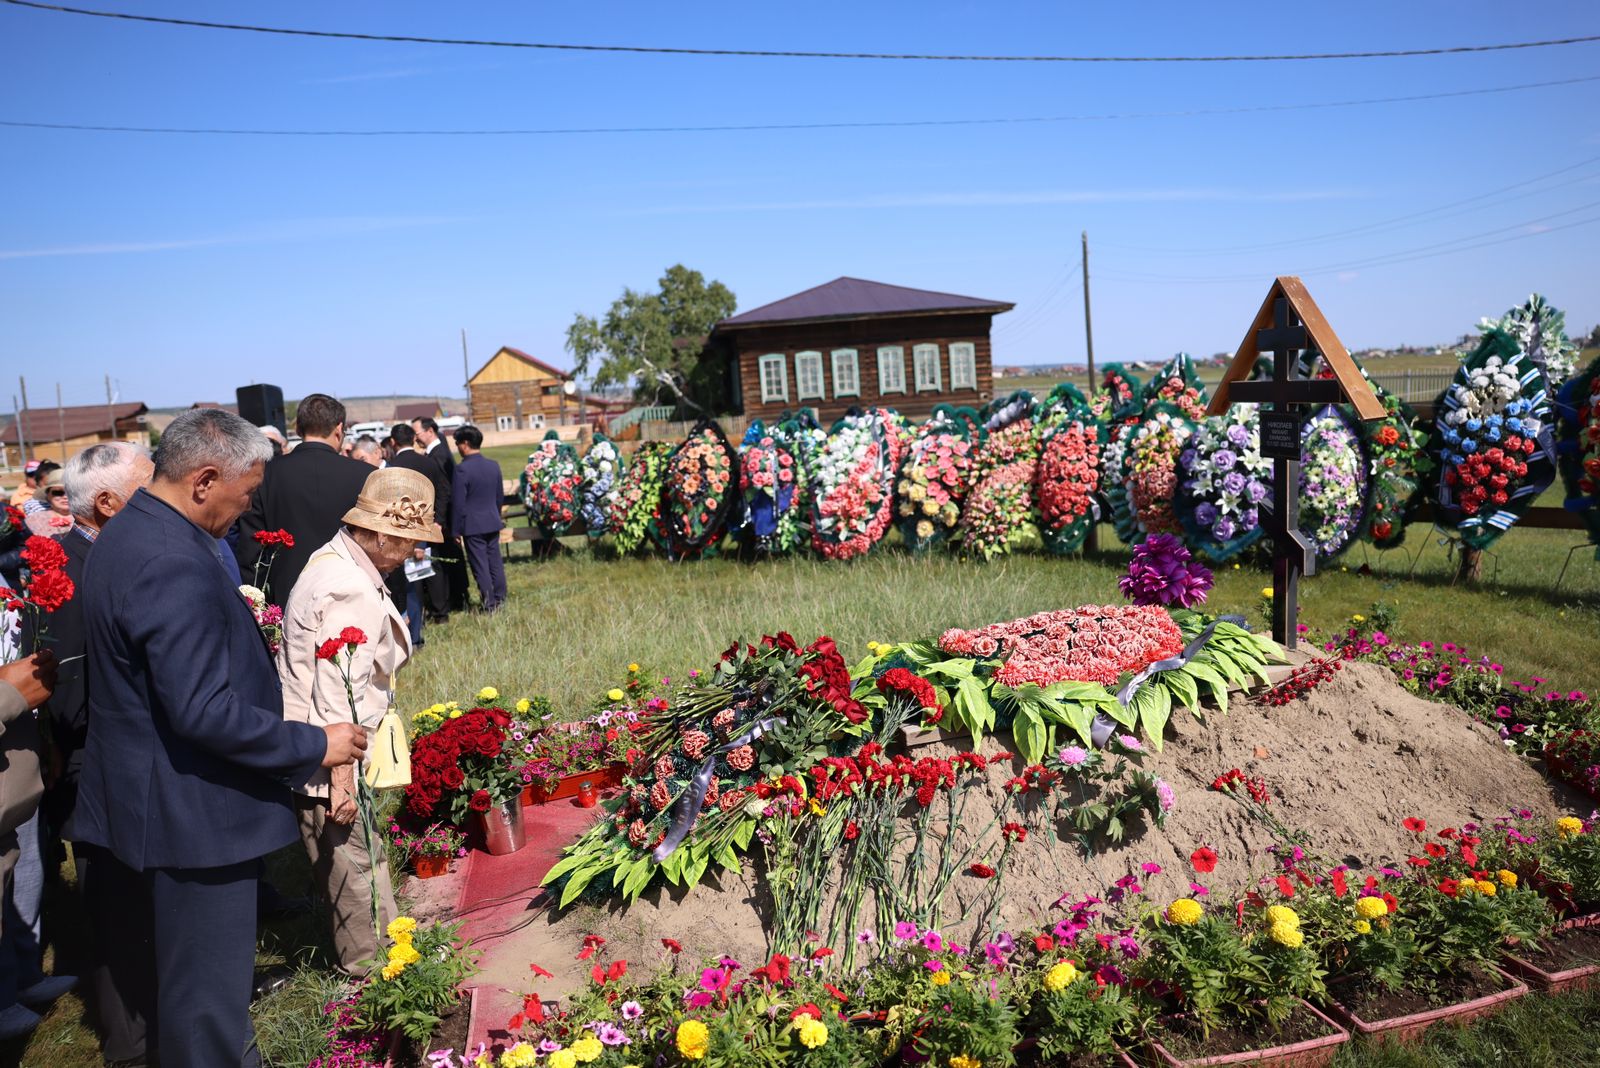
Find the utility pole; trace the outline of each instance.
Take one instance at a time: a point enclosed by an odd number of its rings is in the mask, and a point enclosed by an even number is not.
[[[61,384],[57,382],[56,386],[58,417],[58,439],[61,457],[60,462],[64,465],[67,458],[67,450],[65,430],[64,409],[62,402]]]
[[[19,438],[23,452],[23,459],[26,464],[29,449],[23,420],[28,410],[29,403],[26,391],[25,377],[19,376],[19,382],[22,404],[18,414]]]
[[[1097,389],[1094,359],[1090,297],[1090,280],[1088,254],[1087,233],[1085,229],[1081,234],[1083,291],[1084,303],[1087,361],[1088,395],[1092,397]]]
[[[14,423],[16,427],[19,447],[19,458],[17,466],[21,468],[26,464],[26,440],[22,434],[21,411],[15,393],[12,397],[12,404],[14,412]],[[8,465],[9,467],[9,456],[7,456]]]
[[[467,340],[465,329],[461,328],[461,339],[463,362],[463,383],[467,398],[467,417],[469,423],[476,423],[472,409],[470,386],[470,373]]]
[[[111,435],[114,440],[117,436],[116,420],[111,381],[108,373],[104,377],[106,394],[107,412]]]

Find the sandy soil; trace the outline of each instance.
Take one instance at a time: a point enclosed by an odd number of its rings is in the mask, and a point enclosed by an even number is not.
[[[1576,799],[1505,748],[1493,733],[1458,710],[1410,696],[1376,665],[1349,664],[1308,698],[1278,709],[1259,706],[1236,694],[1229,714],[1210,713],[1203,722],[1181,712],[1169,728],[1163,752],[1149,754],[1144,765],[1173,785],[1177,801],[1163,828],[1137,828],[1122,847],[1085,859],[1072,843],[1035,834],[1014,850],[1004,886],[1000,923],[1013,929],[1056,920],[1048,906],[1060,895],[1094,893],[1146,861],[1161,865],[1164,873],[1144,879],[1155,900],[1188,894],[1188,854],[1201,845],[1211,846],[1221,858],[1216,872],[1199,880],[1222,894],[1251,883],[1270,867],[1267,832],[1232,800],[1209,789],[1212,778],[1234,766],[1266,780],[1273,794],[1272,807],[1287,824],[1306,830],[1320,853],[1362,870],[1405,855],[1412,837],[1401,826],[1402,817],[1422,816],[1432,827],[1489,820],[1516,805],[1547,815],[1578,808]],[[627,959],[634,968],[659,966],[668,959],[658,940],[668,936],[684,944],[683,966],[725,952],[753,967],[769,953],[761,919],[764,895],[757,865],[748,862],[742,875],[709,879],[689,892],[652,890],[631,907],[575,908],[560,916],[546,913],[515,935],[516,953],[496,950],[497,962],[479,982],[526,990],[529,961],[552,971],[557,978],[539,982],[540,993],[547,996],[583,983],[590,965],[574,960],[586,932],[603,934],[612,957]],[[1006,801],[995,773],[983,799],[973,796],[958,844]],[[963,874],[945,900],[948,918],[989,885]],[[972,922],[946,930],[949,937],[971,940]]]

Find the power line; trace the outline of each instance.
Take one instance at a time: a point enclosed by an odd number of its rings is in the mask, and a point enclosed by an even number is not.
[[[83,132],[134,133],[138,134],[279,137],[478,137],[741,132],[1011,125],[1200,117],[1354,107],[1416,102],[1522,91],[1600,81],[1600,74],[1564,79],[1435,93],[1335,101],[1182,110],[1019,117],[752,124],[609,127],[564,127],[509,129],[289,129],[210,127],[177,127],[48,122],[0,119],[2,127]],[[20,0],[0,0],[10,4]]]
[[[1484,53],[1573,45],[1600,41],[1600,34],[1533,41],[1410,49],[1323,53],[1187,56],[1007,55],[807,51],[791,50],[694,48],[626,45],[601,45],[434,37],[316,30],[228,23],[86,9],[27,0],[3,0],[14,6],[49,12],[174,26],[302,37],[380,42],[585,52],[736,57],[913,61],[1078,63],[1179,63],[1268,62],[1416,57]]]
[[[1174,256],[1211,256],[1227,253],[1265,251],[1323,243],[1353,236],[1392,229],[1422,221],[1435,221],[1478,210],[1470,207],[1465,213],[1450,210],[1478,203],[1600,162],[1599,155],[1559,169],[1482,193],[1412,213],[1396,216],[1344,230],[1327,232],[1302,238],[1247,245],[1221,246],[1209,249],[1187,248],[1168,248],[1120,244],[1115,242],[1099,242],[1102,246],[1124,250]],[[1595,176],[1586,174],[1561,183],[1507,197],[1506,201],[1541,195],[1568,186],[1593,181]]]

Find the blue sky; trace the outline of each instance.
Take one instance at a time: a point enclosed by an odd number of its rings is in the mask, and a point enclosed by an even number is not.
[[[744,310],[844,274],[1018,302],[996,325],[996,359],[1007,364],[1082,360],[1084,350],[1077,235],[1090,231],[1097,357],[1135,359],[1232,349],[1275,273],[1300,272],[1349,347],[1447,341],[1539,289],[1584,330],[1600,319],[1594,264],[1600,224],[1559,227],[1600,217],[1600,81],[1502,94],[1376,106],[1243,114],[922,128],[468,138],[232,138],[0,129],[0,408],[26,373],[32,397],[98,403],[109,372],[123,397],[159,406],[231,398],[234,386],[264,379],[301,393],[460,392],[462,327],[475,365],[507,343],[564,366],[563,333],[575,312],[601,312],[624,286],[649,287],[667,265],[680,261],[730,285]],[[1600,44],[1470,56],[1277,64],[1111,65],[905,63],[576,54],[302,39],[126,23],[0,7],[0,118],[40,122],[288,128],[490,128],[707,125],[1054,116],[1237,108],[1457,91],[1594,75]],[[1600,24],[1590,4],[1539,4],[1508,20],[1504,4],[1154,5],[920,3],[457,5],[411,2],[206,4],[176,0],[83,0],[109,10],[379,33],[702,47],[1001,53],[1237,53],[1429,47],[1593,34]],[[1547,180],[1418,218],[1387,222],[1565,169]],[[1503,244],[1450,251],[1474,235]]]

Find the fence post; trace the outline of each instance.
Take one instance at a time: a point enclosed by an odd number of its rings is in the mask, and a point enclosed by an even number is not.
[[[1408,368],[1404,373],[1404,382],[1402,394],[1405,401],[1410,402],[1413,398],[1411,392],[1411,370]]]

